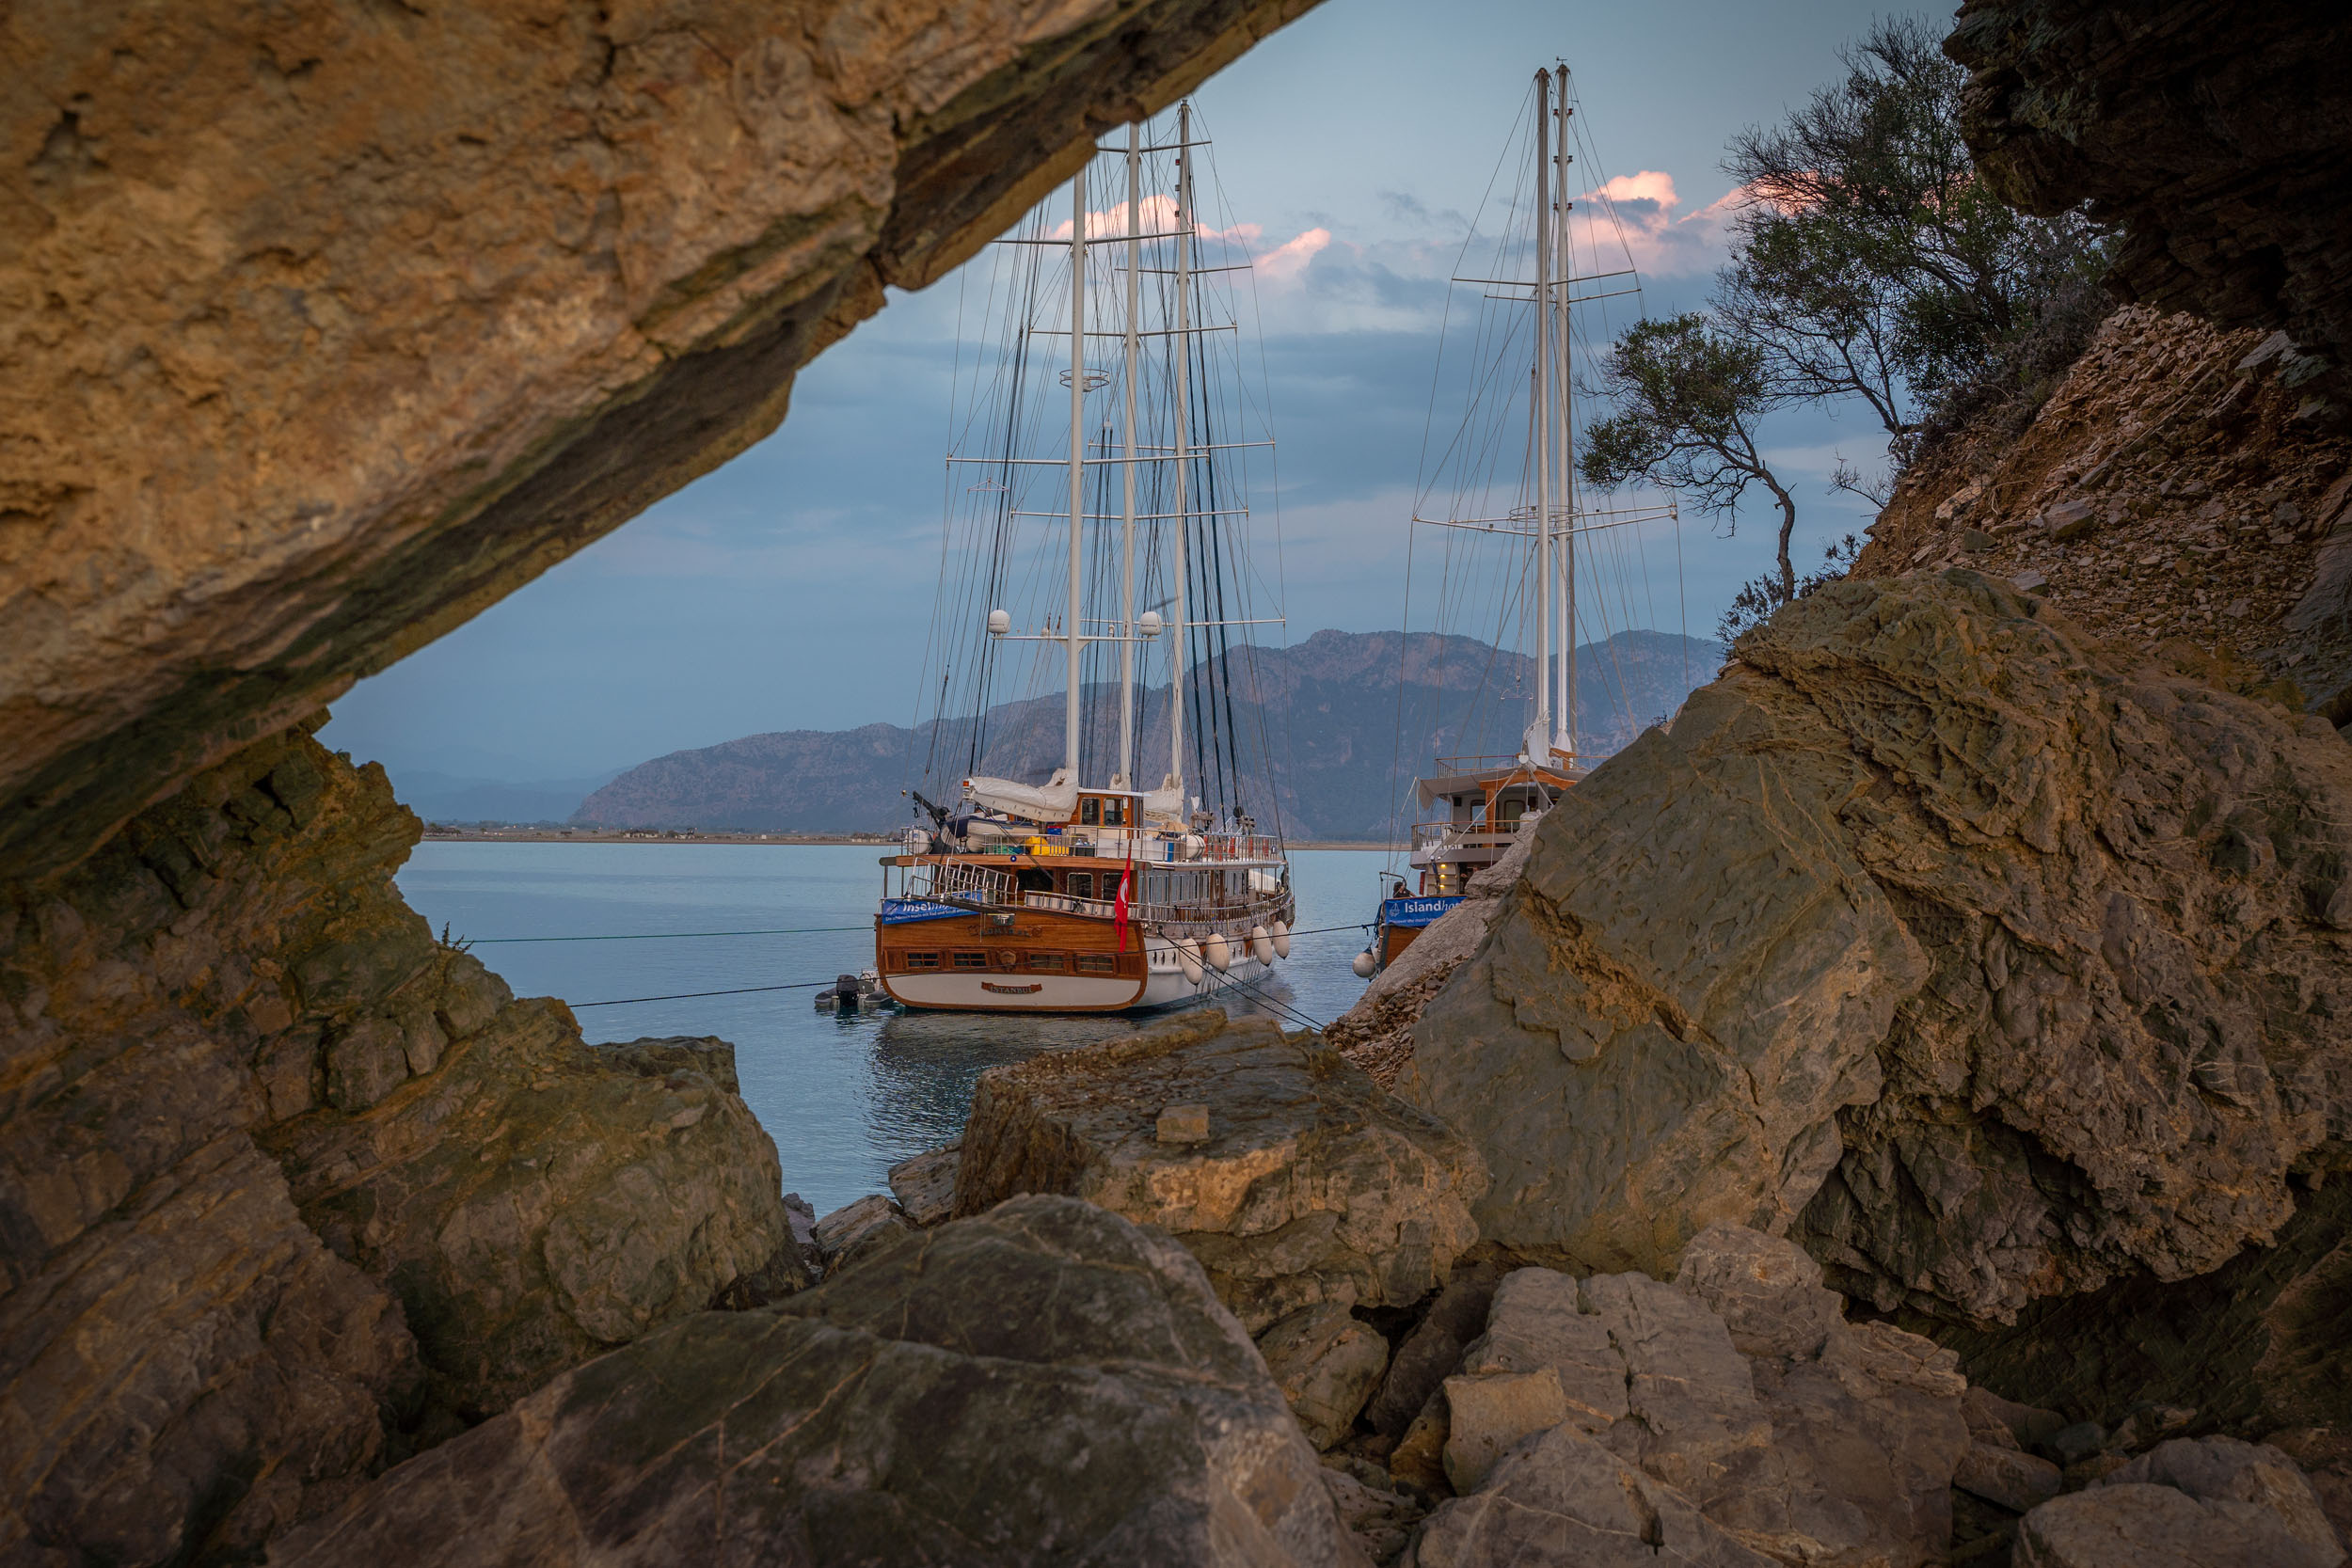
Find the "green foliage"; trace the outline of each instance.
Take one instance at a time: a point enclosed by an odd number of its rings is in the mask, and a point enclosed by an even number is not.
[[[1588,428],[1578,466],[1587,483],[1607,490],[1636,478],[1682,493],[1704,514],[1734,519],[1737,501],[1751,483],[1763,483],[1783,509],[1778,556],[1782,584],[1793,594],[1795,578],[1788,552],[1795,516],[1794,500],[1765,462],[1756,433],[1762,418],[1788,397],[1775,382],[1765,346],[1720,332],[1705,314],[1690,313],[1671,319],[1640,321],[1617,341],[1602,360],[1598,389],[1615,404],[1615,412]]]
[[[1718,640],[1728,648],[1740,635],[1766,622],[1782,605],[1807,595],[1826,584],[1842,579],[1863,548],[1861,538],[1850,532],[1826,547],[1823,567],[1801,579],[1788,580],[1770,575],[1745,582],[1718,624]]]
[[[1930,410],[1997,373],[2007,347],[2035,328],[2052,300],[2078,296],[2080,283],[2104,270],[2105,240],[2077,214],[2046,220],[2010,210],[1979,179],[1958,126],[1964,71],[1943,54],[1935,28],[1922,19],[1885,19],[1840,53],[1848,71],[1774,127],[1747,129],[1733,139],[1724,167],[1745,193],[1734,259],[1720,279],[1717,311],[1725,330],[1765,347],[1781,391],[1812,401],[1861,397],[1897,442],[1897,461]]]

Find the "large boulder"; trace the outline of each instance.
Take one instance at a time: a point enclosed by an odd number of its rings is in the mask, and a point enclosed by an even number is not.
[[[974,1215],[1020,1192],[1066,1193],[1172,1233],[1200,1258],[1219,1295],[1254,1332],[1309,1306],[1407,1307],[1445,1282],[1454,1259],[1476,1238],[1469,1207],[1485,1189],[1485,1172],[1473,1148],[1443,1124],[1384,1093],[1361,1071],[1306,1036],[1285,1037],[1272,1020],[1232,1023],[1211,1010],[1140,1035],[988,1069],[977,1084],[957,1173],[957,1213]],[[1206,1137],[1162,1129],[1162,1113],[1173,1106],[1206,1114]]]
[[[0,449],[9,452],[0,508],[0,861],[37,871],[70,863],[146,803],[242,744],[287,726],[772,431],[801,365],[883,304],[885,287],[921,288],[1005,230],[1111,125],[1170,103],[1311,0],[1088,0],[1056,7],[866,3],[809,10],[754,0],[693,0],[612,12],[507,0],[384,12],[309,0],[260,11],[96,1],[55,11],[12,8],[0,22],[0,142],[14,171],[0,229]]]
[[[392,1560],[443,1564],[729,1561],[1200,1564],[1333,1568],[1364,1561],[1338,1518],[1315,1460],[1248,1338],[1184,1248],[1105,1212],[1064,1197],[1030,1196],[895,1243],[821,1287],[763,1310],[694,1316],[560,1378],[498,1418],[389,1473],[342,1512],[291,1537],[271,1560],[281,1568]]]
[[[596,1354],[678,1315],[787,1291],[799,1280],[771,1143],[737,1095],[730,1049],[704,1039],[590,1047],[560,1003],[520,1001],[457,943],[441,943],[400,900],[391,877],[421,831],[385,782],[298,734],[261,741],[150,811],[71,873],[0,887],[0,1064],[11,1087],[0,1111],[0,1551],[96,1554],[117,1562],[250,1560],[275,1533],[332,1505],[389,1463]]]
[[[2352,970],[2339,949],[2352,916],[2352,755],[2325,723],[2092,644],[2006,584],[1958,572],[1826,586],[1740,640],[1726,675],[1592,775],[1545,819],[1515,903],[1422,1019],[1399,1093],[1473,1136],[1494,1178],[1477,1213],[1485,1237],[1525,1255],[1586,1268],[1668,1267],[1695,1231],[1716,1219],[1796,1234],[1846,1293],[1961,1320],[2008,1317],[2039,1295],[2082,1291],[2141,1270],[2169,1281],[2214,1269],[2294,1212],[2289,1176],[2329,1158],[2352,1115]]]
[[[2095,1481],[2085,1490],[2043,1503],[2024,1516],[2014,1559],[2020,1568],[2335,1568],[2346,1554],[2306,1478],[2289,1457],[2274,1449],[2223,1437],[2169,1440]]]

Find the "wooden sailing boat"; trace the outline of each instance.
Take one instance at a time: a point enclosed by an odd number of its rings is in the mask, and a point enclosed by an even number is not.
[[[1271,620],[1229,611],[1247,597],[1248,451],[1272,442],[1218,439],[1216,382],[1228,367],[1207,340],[1236,325],[1211,318],[1209,279],[1232,268],[1201,264],[1194,179],[1202,149],[1187,103],[1163,143],[1130,126],[1124,148],[1098,156],[1071,182],[1067,238],[1048,230],[1050,201],[1002,245],[1012,259],[990,282],[995,354],[981,354],[961,449],[949,455],[949,533],[935,634],[949,650],[930,735],[965,740],[969,768],[945,787],[935,753],[912,796],[929,819],[909,830],[905,852],[887,857],[875,933],[878,980],[895,1001],[914,1008],[1073,1013],[1154,1008],[1263,981],[1288,953],[1295,909],[1279,831],[1261,832],[1255,812],[1272,809],[1270,778],[1242,788],[1243,748],[1222,689],[1246,665],[1246,628]],[[987,773],[987,714],[1021,644],[1061,654],[1061,759],[1041,784]],[[1156,788],[1136,788],[1153,656],[1166,658],[1167,767]],[[1066,336],[1067,450],[1046,456],[1047,404],[1064,401],[1042,379],[1039,343]],[[1123,158],[1127,199],[1109,214],[1089,213],[1089,182],[1104,157]],[[998,594],[1045,585],[1058,565],[1058,605],[1039,595],[1036,630],[1019,631]],[[1116,726],[1089,698],[1089,665],[1117,651]],[[1171,190],[1146,198],[1146,169],[1167,172]],[[950,720],[961,677],[968,719]],[[1090,347],[1116,355],[1109,367],[1089,362]]]
[[[1414,780],[1407,876],[1390,873],[1369,946],[1354,960],[1357,974],[1368,978],[1404,953],[1422,932],[1462,899],[1470,878],[1499,861],[1589,768],[1580,750],[1578,690],[1579,537],[1676,515],[1673,506],[1597,510],[1581,505],[1575,482],[1571,306],[1636,291],[1638,284],[1577,293],[1579,285],[1633,277],[1632,267],[1576,275],[1570,225],[1571,106],[1567,68],[1564,65],[1534,75],[1533,199],[1514,254],[1532,257],[1533,277],[1456,277],[1515,317],[1501,327],[1482,322],[1478,341],[1499,346],[1496,372],[1476,379],[1478,387],[1505,386],[1508,356],[1524,353],[1528,441],[1514,504],[1496,514],[1470,482],[1458,484],[1454,505],[1432,516],[1417,506],[1414,524],[1502,539],[1517,560],[1505,577],[1518,599],[1532,662],[1532,713],[1514,753],[1438,756],[1432,771]]]

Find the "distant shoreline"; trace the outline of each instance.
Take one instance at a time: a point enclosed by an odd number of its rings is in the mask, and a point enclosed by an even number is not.
[[[425,842],[462,843],[642,844],[761,845],[774,847],[836,846],[896,847],[902,841],[897,834],[828,834],[708,832],[647,830],[560,829],[529,827],[455,827],[429,823],[423,836]],[[1362,841],[1302,841],[1285,846],[1292,850],[1362,850],[1386,851],[1403,847]]]

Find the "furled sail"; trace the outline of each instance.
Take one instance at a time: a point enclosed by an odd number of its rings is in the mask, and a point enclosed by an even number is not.
[[[1043,786],[1024,784],[1012,781],[984,776],[966,777],[961,783],[965,797],[979,808],[1033,822],[1058,825],[1070,819],[1079,791],[1075,779],[1068,770],[1057,768]]]

